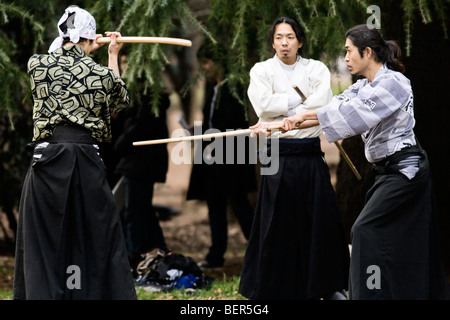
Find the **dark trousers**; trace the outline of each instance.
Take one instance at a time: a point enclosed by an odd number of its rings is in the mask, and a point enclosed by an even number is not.
[[[377,175],[374,184],[367,193],[365,206],[352,227],[352,252],[350,268],[350,281],[349,292],[351,300],[413,300],[442,299],[447,298],[446,283],[440,259],[437,229],[437,213],[434,207],[434,195],[429,164],[425,153],[421,151],[422,157],[419,163],[419,171],[411,181],[399,172],[395,162],[383,168],[376,168]]]
[[[154,182],[150,181],[142,181],[129,178],[125,178],[126,188],[126,205],[124,217],[124,230],[128,253],[145,253],[156,247],[161,248],[165,248],[165,242],[162,229],[160,226],[159,221],[152,203],[153,195]]]
[[[224,255],[227,249],[228,233],[227,204],[229,203],[239,223],[245,238],[248,239],[250,234],[254,211],[248,200],[247,192],[237,189],[231,189],[226,193],[218,191],[212,188],[208,188],[208,193],[207,202],[211,233],[211,240],[212,244],[206,257],[206,260],[213,264],[223,265],[224,261]]]
[[[45,141],[50,144],[38,144],[34,150],[33,159],[25,179],[19,209],[19,219],[16,245],[14,287],[13,299],[42,299],[59,300],[63,299],[84,300],[115,300],[136,299],[136,294],[131,275],[117,206],[107,180],[106,168],[95,147],[89,132],[77,127],[62,126],[56,128],[54,135]]]
[[[317,299],[339,290],[346,289],[348,278],[349,252],[336,197],[330,181],[329,169],[323,158],[319,137],[309,139],[279,139],[279,169],[274,175],[262,175],[254,220],[242,268],[239,292],[249,299]]]

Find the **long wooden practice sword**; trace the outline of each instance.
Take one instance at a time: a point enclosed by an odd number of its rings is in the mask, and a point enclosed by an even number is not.
[[[116,38],[117,43],[153,43],[168,44],[184,46],[191,47],[192,43],[190,40],[177,38],[165,37],[155,37],[133,36],[121,36]],[[111,37],[101,37],[96,39],[97,44],[107,44],[111,42]]]
[[[189,136],[177,137],[173,138],[159,139],[133,142],[133,146],[140,146],[158,144],[164,144],[177,142],[188,141],[200,140],[207,139],[222,137],[233,136],[251,133],[253,131],[250,129],[241,129],[243,130],[238,130],[223,132],[207,134]]]

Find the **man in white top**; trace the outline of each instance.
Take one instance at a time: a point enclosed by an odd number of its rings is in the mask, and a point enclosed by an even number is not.
[[[363,77],[321,109],[297,114],[285,119],[279,125],[285,131],[319,124],[329,142],[360,134],[365,144],[365,155],[368,161],[374,165],[375,182],[366,194],[364,207],[351,229],[352,253],[349,275],[349,297],[353,300],[411,300],[448,299],[448,285],[440,259],[433,181],[427,155],[420,145],[414,131],[414,97],[410,81],[404,74],[405,68],[401,60],[401,47],[393,40],[385,41],[378,29],[370,29],[365,25],[357,25],[347,31],[345,46],[347,52],[345,59],[350,73]],[[259,130],[269,126],[260,122],[254,129]]]
[[[324,160],[319,137],[321,130],[319,126],[306,129],[274,134],[268,142],[267,152],[279,142],[279,169],[274,175],[262,175],[258,200],[252,229],[241,275],[240,293],[250,299],[344,299],[348,281],[349,253],[335,194],[330,181],[329,169]],[[275,122],[295,114],[317,109],[328,103],[332,96],[330,85],[330,72],[322,62],[304,58],[299,54],[306,42],[306,38],[298,22],[288,17],[280,17],[273,23],[270,33],[270,42],[276,52],[273,58],[255,64],[250,73],[249,98],[260,122]],[[300,89],[304,97],[294,90],[294,85]]]
[[[274,38],[273,48],[277,51],[274,57],[265,61],[256,63],[250,72],[250,85],[248,89],[248,95],[254,109],[260,120],[264,122],[273,122],[295,114],[317,109],[327,104],[332,99],[332,92],[330,86],[330,73],[327,67],[321,62],[316,60],[302,58],[297,52],[302,49],[303,43],[297,39],[295,33],[290,24],[280,23]],[[320,126],[303,130],[292,131],[282,134],[279,138],[306,138],[319,136],[321,132]],[[293,85],[298,87],[307,98],[304,102],[300,95],[294,90]]]

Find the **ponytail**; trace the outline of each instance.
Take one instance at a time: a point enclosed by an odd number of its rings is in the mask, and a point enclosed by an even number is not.
[[[397,42],[392,40],[385,41],[378,30],[374,28],[370,29],[364,24],[358,25],[350,29],[346,33],[346,38],[349,38],[357,48],[362,58],[363,52],[368,46],[375,53],[374,57],[375,61],[385,63],[389,69],[403,73],[405,72],[405,67],[401,60],[402,56],[401,53],[401,49]]]
[[[386,60],[384,61],[389,69],[403,73],[405,72],[405,67],[401,60],[402,57],[401,50],[400,46],[398,45],[396,41],[390,40],[386,42],[386,48],[384,56],[386,57]]]

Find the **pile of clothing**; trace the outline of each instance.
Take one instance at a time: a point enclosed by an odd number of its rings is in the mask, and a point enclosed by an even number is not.
[[[175,289],[209,289],[214,279],[208,276],[205,277],[201,269],[191,257],[187,257],[181,254],[168,250],[157,248],[145,254],[144,260],[141,261],[137,267],[137,272],[136,285],[142,287],[147,291],[153,292],[168,291]]]

